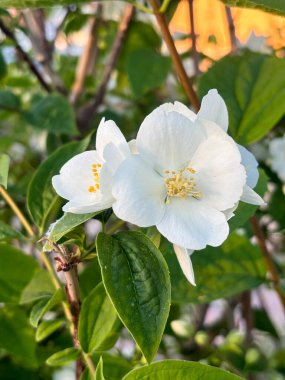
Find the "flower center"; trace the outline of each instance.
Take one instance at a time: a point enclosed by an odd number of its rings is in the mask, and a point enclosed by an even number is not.
[[[95,182],[94,185],[89,186],[88,191],[91,193],[96,193],[100,188],[100,177],[99,173],[100,169],[102,166],[101,164],[92,164],[92,170],[94,182]]]
[[[202,197],[202,193],[196,189],[197,185],[192,175],[196,173],[195,169],[188,167],[184,168],[186,169],[180,169],[177,171],[173,171],[165,170],[164,173],[166,176],[165,180],[165,184],[167,191],[167,195],[166,202],[169,203],[169,197],[179,197],[185,199],[190,196],[196,199],[200,199]]]

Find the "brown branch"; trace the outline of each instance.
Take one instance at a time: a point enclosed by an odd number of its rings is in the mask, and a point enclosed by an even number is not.
[[[235,29],[235,27],[231,11],[230,7],[225,6],[227,20],[228,22],[229,30],[231,45],[231,51],[232,53],[236,52],[237,48],[237,39]]]
[[[194,12],[194,8],[193,6],[194,0],[188,0],[189,5],[190,23],[190,35],[192,42],[192,54],[194,63],[195,71],[195,72],[197,76],[200,72],[199,67],[199,58],[197,50],[197,46],[196,41],[197,43],[197,37],[195,31],[195,25]]]
[[[102,5],[98,4],[97,10],[96,17],[92,17],[89,21],[89,31],[90,31],[86,45],[84,51],[80,57],[77,65],[75,79],[72,88],[70,96],[70,100],[72,104],[76,104],[79,97],[83,90],[85,81],[88,71],[90,67],[90,61],[95,61],[98,51],[97,38],[96,33],[98,26],[98,20],[102,11]]]
[[[96,112],[98,107],[104,99],[108,84],[113,70],[116,64],[123,42],[132,19],[134,13],[134,9],[133,5],[129,4],[126,7],[120,23],[118,28],[118,32],[115,40],[108,60],[106,64],[104,73],[102,81],[98,89],[95,99],[88,103],[86,107],[78,113],[78,124],[82,132],[88,126],[88,122],[92,119],[92,117]]]
[[[192,84],[189,79],[186,72],[176,48],[172,37],[168,27],[167,21],[164,14],[160,13],[159,8],[160,10],[160,5],[157,0],[148,0],[154,12],[161,31],[166,44],[169,50],[176,72],[187,95],[191,103],[196,111],[198,111],[200,107],[200,103],[195,91],[194,90]]]
[[[256,216],[253,216],[250,221],[251,223],[252,228],[257,238],[258,242],[259,245],[264,257],[267,268],[270,274],[271,279],[273,283],[273,286],[277,294],[285,312],[285,297],[282,291],[278,274],[276,268],[269,252],[267,248],[265,238],[262,230],[259,224],[259,222]]]
[[[40,84],[47,92],[51,92],[51,88],[50,86],[45,80],[37,67],[26,52],[23,49],[19,44],[12,30],[9,29],[1,19],[0,20],[0,28],[6,36],[7,38],[11,39],[14,43],[17,51],[22,60],[26,62],[31,72],[35,75],[38,80]]]
[[[251,305],[251,293],[250,291],[246,291],[241,294],[241,298],[242,310],[243,317],[246,323],[246,343],[248,347],[252,342],[252,338],[253,320],[253,315]]]

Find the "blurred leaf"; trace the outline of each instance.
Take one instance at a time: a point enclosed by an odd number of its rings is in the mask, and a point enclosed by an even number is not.
[[[104,374],[107,380],[122,380],[123,376],[129,372],[133,368],[132,364],[122,357],[112,355],[108,353],[96,353],[91,355],[96,367],[99,363],[101,356],[104,364]],[[88,369],[86,369],[83,375],[81,380],[92,380],[89,373]]]
[[[96,373],[95,380],[105,380],[103,372],[103,360],[101,356],[99,362],[97,365],[96,369]]]
[[[0,80],[5,77],[5,76],[7,72],[7,70],[6,63],[2,54],[1,49],[0,52]],[[2,2],[1,5],[2,7]]]
[[[253,309],[254,327],[255,328],[259,330],[268,332],[273,336],[277,338],[278,338],[278,335],[276,330],[271,320],[267,314],[268,313],[264,310],[257,309]]]
[[[66,5],[79,4],[89,2],[89,0],[75,0],[77,1],[71,0],[1,0],[1,7],[6,8],[14,7],[19,8],[36,8],[43,7],[62,6]]]
[[[138,50],[134,51],[129,55],[127,63],[127,71],[129,78],[129,80],[135,96],[139,97],[148,91],[155,88],[159,87],[165,80],[167,76],[171,69],[171,61],[169,57],[162,56],[162,55],[151,50]]]
[[[64,324],[65,323],[61,320],[44,320],[39,326],[36,332],[36,336],[35,337],[37,342],[41,342],[42,341],[51,335],[57,330],[63,326]]]
[[[23,237],[20,232],[19,232],[10,226],[0,220],[0,241],[8,241],[14,239],[18,239]]]
[[[54,287],[51,281],[48,273],[39,268],[40,269],[36,270],[31,280],[24,289],[21,295],[20,303],[22,304],[31,303],[44,298],[51,297],[54,292]]]
[[[27,122],[28,122],[36,128],[50,132],[57,135],[60,134],[75,135],[78,133],[76,127],[75,114],[67,99],[61,95],[57,94],[51,94],[53,95],[48,95],[39,100],[38,102],[33,105],[31,110],[25,114],[25,118]]]
[[[229,6],[237,7],[241,7],[258,9],[275,14],[282,15],[280,16],[285,16],[285,4],[283,0],[222,0],[222,2]]]
[[[123,380],[139,380],[143,379],[154,380],[166,380],[170,379],[181,380],[189,379],[194,380],[208,379],[215,380],[237,380],[242,378],[218,368],[208,366],[208,365],[188,361],[168,360],[164,360],[144,367],[138,368],[133,370],[124,377]]]
[[[148,361],[151,362],[158,349],[168,316],[170,304],[170,284],[167,266],[160,252],[150,240],[144,234],[137,232],[124,231],[112,236],[100,233],[97,238],[97,251],[102,273],[103,281],[106,290],[122,321],[129,330]]]
[[[238,56],[228,56],[219,61],[202,76],[199,83],[199,93],[201,97],[206,94],[209,89],[216,87],[228,106],[230,123],[229,124],[230,133],[236,141],[242,144],[249,144],[259,140],[267,134],[272,129],[285,113],[285,61],[272,56],[263,55],[247,52]]]
[[[60,366],[64,366],[71,362],[75,361],[79,358],[81,354],[80,350],[77,349],[73,347],[69,348],[67,348],[54,354],[47,359],[46,362],[49,366],[55,367]]]
[[[118,337],[118,326],[120,326],[116,311],[107,295],[102,282],[84,299],[80,314],[78,332],[79,340],[82,348],[85,352],[90,354],[94,351],[104,351],[113,347]]]
[[[23,290],[32,278],[38,266],[37,262],[32,258],[23,253],[19,250],[6,244],[2,243],[0,245],[0,302],[11,303],[18,303],[20,299],[21,294]]]
[[[24,366],[29,367],[37,367],[37,361],[35,353],[36,346],[35,342],[33,329],[29,325],[26,315],[24,311],[18,308],[5,306],[5,307],[0,309],[0,347],[4,349],[16,359],[21,362]]]
[[[5,188],[7,188],[8,175],[9,169],[10,159],[8,155],[4,154],[0,154],[0,185],[1,185]]]
[[[39,380],[38,374],[37,373],[19,366],[13,365],[13,363],[9,363],[1,362],[0,365],[0,373],[3,380],[16,380],[14,379],[23,380]]]
[[[21,102],[19,97],[10,91],[4,90],[0,90],[0,112],[2,109],[13,112],[14,111],[19,112],[20,110]]]
[[[54,294],[50,297],[46,297],[46,298],[41,300],[33,306],[33,307],[30,314],[30,322],[33,327],[37,327],[40,320],[44,315],[56,305],[60,303],[64,298],[65,295],[62,289],[57,289]]]
[[[231,231],[233,231],[237,228],[242,227],[247,221],[250,217],[254,215],[259,206],[257,206],[242,202],[240,202],[237,209],[234,212],[235,216],[233,217],[229,220],[229,224]],[[254,190],[263,198],[265,193],[267,189],[267,185],[268,179],[265,173],[262,169],[259,169],[259,179],[257,184]]]
[[[33,220],[40,229],[40,235],[43,231],[45,221],[54,203],[57,199],[51,183],[51,179],[54,175],[58,174],[61,168],[69,159],[85,150],[89,144],[91,136],[87,136],[84,140],[67,144],[58,149],[42,163],[35,173],[29,185],[27,197],[27,205]]]
[[[249,240],[245,237],[232,233],[225,242],[224,244],[217,248],[209,247],[201,251],[196,251],[191,257],[195,274],[197,287],[194,287],[189,284],[182,272],[171,244],[164,239],[160,248],[165,255],[170,271],[171,276],[172,294],[172,301],[180,303],[203,303],[212,301],[216,299],[229,297],[244,291],[258,286],[266,281],[266,270],[263,257],[258,247],[251,244]]]
[[[102,281],[101,276],[101,272],[99,264],[97,257],[96,257],[89,263],[79,275],[79,277],[80,289],[84,297],[88,296],[89,294],[95,287],[97,285]]]

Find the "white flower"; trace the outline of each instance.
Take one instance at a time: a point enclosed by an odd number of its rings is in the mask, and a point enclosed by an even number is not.
[[[285,182],[285,136],[282,137],[273,139],[269,144],[269,149],[271,161],[271,166],[273,171],[275,171],[280,179]]]
[[[130,153],[130,149],[122,133],[113,121],[102,119],[98,128],[96,138],[96,150],[87,151],[77,155],[71,159],[61,168],[60,173],[52,178],[52,183],[55,190],[60,196],[70,201],[64,205],[63,211],[78,214],[89,213],[103,210],[112,206],[114,199],[111,192],[112,188],[113,177],[119,165]]]

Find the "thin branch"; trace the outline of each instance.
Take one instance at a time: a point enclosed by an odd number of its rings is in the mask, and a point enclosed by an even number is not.
[[[9,29],[0,18],[0,28],[6,36],[6,37],[10,39],[14,42],[16,50],[17,50],[22,60],[26,62],[31,72],[35,75],[38,80],[40,84],[47,92],[51,92],[51,88],[49,84],[46,82],[41,73],[37,67],[26,52],[23,49],[19,44],[12,30]]]
[[[89,21],[89,34],[84,51],[83,52],[79,59],[76,70],[75,80],[73,84],[72,89],[70,96],[70,100],[72,104],[76,104],[79,97],[83,90],[85,81],[92,58],[97,55],[98,49],[96,32],[98,27],[98,20],[102,11],[102,5],[98,4],[96,15],[96,17],[92,17]]]
[[[241,300],[243,317],[246,323],[246,343],[248,347],[252,342],[252,338],[253,320],[253,316],[251,304],[251,293],[250,291],[246,291],[241,294]]]
[[[235,27],[231,11],[230,7],[225,6],[226,13],[229,29],[230,38],[231,44],[231,51],[232,53],[236,52],[237,48],[237,39],[235,29]]]
[[[196,111],[198,111],[200,107],[200,103],[195,91],[194,90],[192,84],[189,79],[186,72],[176,48],[172,37],[168,27],[167,21],[164,14],[160,13],[160,6],[157,0],[148,0],[155,14],[156,18],[161,30],[163,37],[168,48],[177,74],[186,93],[191,103]]]
[[[194,63],[195,71],[195,72],[197,76],[200,72],[199,67],[199,58],[197,50],[197,46],[196,41],[197,43],[197,37],[195,31],[195,25],[194,12],[194,8],[193,6],[194,0],[188,0],[189,7],[190,21],[190,35],[192,43],[192,55]]]
[[[250,221],[251,223],[252,228],[257,238],[258,242],[259,245],[264,257],[267,268],[270,274],[271,279],[273,283],[273,286],[279,297],[279,299],[283,307],[285,313],[285,297],[282,291],[278,274],[275,265],[267,248],[265,238],[262,230],[259,224],[259,222],[256,216],[253,216]]]
[[[88,103],[86,107],[79,113],[78,118],[78,123],[81,130],[84,130],[88,124],[89,120],[91,120],[93,115],[96,113],[97,109],[104,99],[108,84],[113,70],[116,64],[122,45],[128,29],[130,25],[134,12],[134,8],[132,4],[128,4],[126,7],[120,23],[118,28],[118,32],[115,40],[108,60],[106,64],[104,72],[102,81],[98,89],[95,99]]]

